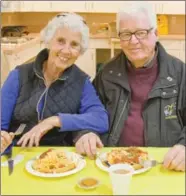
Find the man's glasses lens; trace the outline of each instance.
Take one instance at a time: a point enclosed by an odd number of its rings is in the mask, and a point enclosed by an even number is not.
[[[148,30],[139,30],[133,33],[128,32],[126,33],[124,32],[119,34],[120,39],[125,41],[129,41],[131,38],[133,34],[134,34],[137,39],[145,39],[143,38],[147,37],[148,33],[153,29],[151,28]]]

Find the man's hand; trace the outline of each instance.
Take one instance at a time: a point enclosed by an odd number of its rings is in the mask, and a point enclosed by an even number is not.
[[[42,137],[50,130],[55,127],[60,127],[60,122],[59,117],[55,116],[51,117],[50,117],[44,120],[35,126],[28,132],[23,135],[17,143],[17,144],[22,146],[23,147],[27,146],[31,147],[35,145],[35,146],[39,146],[39,142]]]
[[[76,147],[76,151],[80,154],[86,155],[90,158],[93,159],[95,157],[97,149],[97,147],[99,148],[103,147],[103,145],[99,137],[95,134],[91,132],[86,134],[81,137],[80,138],[76,143],[75,145]]]
[[[9,133],[6,131],[1,131],[1,153],[3,153],[10,144],[11,144],[14,137],[14,134],[13,133]]]
[[[178,144],[174,146],[168,151],[169,152],[165,155],[164,160],[164,167],[168,169],[179,171],[185,171],[185,146]]]

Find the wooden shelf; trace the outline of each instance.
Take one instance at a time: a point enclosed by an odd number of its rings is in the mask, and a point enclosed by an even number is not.
[[[38,37],[40,36],[36,37],[33,39],[24,43],[16,44],[1,44],[1,48],[5,54],[11,55],[12,54],[16,54],[22,51],[27,49],[27,48],[31,47],[40,42],[40,37]]]
[[[185,35],[161,35],[160,34],[159,39],[164,39],[171,40],[169,39],[174,40],[185,40]]]

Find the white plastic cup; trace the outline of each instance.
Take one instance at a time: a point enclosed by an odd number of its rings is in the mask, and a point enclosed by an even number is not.
[[[109,167],[109,173],[112,185],[113,193],[113,195],[128,195],[128,194],[133,173],[134,173],[134,169],[131,165],[127,164],[116,164]],[[129,172],[125,174],[123,174],[115,173],[116,170],[120,170],[121,169],[126,170]]]

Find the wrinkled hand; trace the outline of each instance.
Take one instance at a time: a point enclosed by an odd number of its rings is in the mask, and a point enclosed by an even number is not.
[[[164,167],[168,169],[179,171],[185,171],[185,146],[179,144],[174,146],[168,151],[169,152],[165,155],[164,160]]]
[[[10,132],[12,133],[9,133],[5,131],[1,131],[1,153],[3,153],[10,144],[11,144],[14,137],[14,133]]]
[[[35,146],[39,146],[39,142],[42,137],[50,130],[54,127],[57,126],[59,127],[60,121],[59,123],[59,119],[56,115],[56,117],[50,117],[44,120],[35,126],[28,132],[23,135],[17,143],[17,144],[22,146],[23,147],[27,146],[31,147],[35,145]]]
[[[95,134],[91,132],[92,133],[88,133],[80,137],[80,139],[76,142],[75,147],[76,145],[76,152],[80,153],[78,154],[86,155],[90,158],[93,159],[95,157],[97,149],[97,147],[99,148],[103,147],[103,145],[99,137]]]

